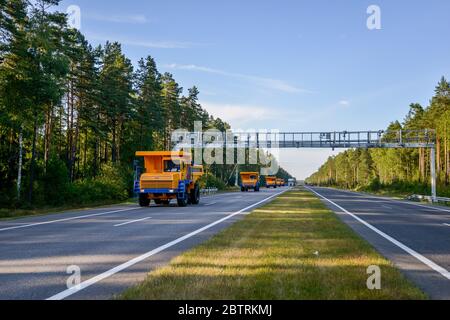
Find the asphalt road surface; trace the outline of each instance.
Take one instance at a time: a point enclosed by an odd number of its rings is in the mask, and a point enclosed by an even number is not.
[[[342,220],[368,241],[381,253],[395,264],[404,274],[433,299],[450,299],[450,247],[450,209],[411,202],[393,200],[388,198],[372,196],[358,193],[325,188],[308,188],[313,192],[317,194],[326,204],[340,216]]]
[[[110,299],[127,288],[143,280],[149,271],[166,264],[175,256],[201,243],[231,224],[255,208],[266,203],[288,188],[265,190],[258,192],[220,194],[203,198],[200,205],[181,208],[176,206],[141,208],[135,205],[122,205],[82,211],[77,211],[9,221],[0,221],[0,299],[40,300],[49,299]],[[78,273],[82,282],[76,282]]]

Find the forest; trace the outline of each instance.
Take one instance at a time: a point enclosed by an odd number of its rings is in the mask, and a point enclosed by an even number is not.
[[[361,190],[376,191],[384,190],[390,192],[411,193],[424,195],[430,193],[431,186],[430,167],[430,150],[424,149],[357,149],[345,151],[334,157],[330,157],[326,163],[306,181],[311,184]],[[443,76],[435,90],[435,94],[426,108],[416,103],[410,104],[410,109],[404,120],[392,122],[386,130],[407,130],[432,129],[436,131],[436,139],[438,195],[450,197],[450,84]]]
[[[134,153],[139,150],[169,150],[172,130],[181,128],[193,130],[194,121],[201,121],[205,129],[214,128],[220,130],[230,129],[229,124],[209,114],[199,103],[199,89],[195,87],[184,90],[170,73],[160,73],[154,59],[150,56],[141,59],[136,66],[125,55],[120,43],[110,42],[94,48],[79,31],[68,26],[66,14],[54,10],[61,0],[0,0],[0,207],[30,207],[90,204],[100,202],[126,200],[132,195]],[[232,165],[214,165],[207,168],[208,175],[204,182],[208,185],[223,188],[228,184],[234,184]],[[289,174],[281,168],[280,177],[289,178]]]

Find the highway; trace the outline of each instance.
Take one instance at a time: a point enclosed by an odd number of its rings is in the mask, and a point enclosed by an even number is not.
[[[142,281],[148,272],[166,264],[175,256],[201,243],[239,219],[255,208],[266,203],[289,188],[264,190],[259,193],[227,193],[204,197],[200,205],[181,208],[176,206],[141,208],[135,205],[121,205],[40,216],[0,222],[0,299],[30,299],[34,300],[55,299],[110,299],[127,288]],[[371,244],[432,298],[450,300],[450,209],[325,188],[309,188],[315,193],[346,223]],[[74,269],[81,272],[81,285],[68,289],[67,281],[73,278]]]
[[[309,189],[320,197],[346,223],[359,234],[368,241],[381,253],[390,260],[412,281],[433,299],[450,299],[450,247],[450,209],[411,202],[395,200],[383,197],[379,197],[353,192],[314,187]]]
[[[148,272],[168,263],[172,258],[204,241],[242,217],[253,209],[266,203],[288,189],[264,190],[258,193],[227,193],[204,197],[200,205],[181,208],[176,206],[140,208],[136,205],[120,205],[89,210],[77,211],[0,222],[0,299],[16,300],[109,299],[119,294],[125,289],[144,280]],[[74,282],[79,271],[82,282]]]

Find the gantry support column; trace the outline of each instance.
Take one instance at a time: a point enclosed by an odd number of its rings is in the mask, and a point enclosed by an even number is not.
[[[437,202],[437,187],[436,168],[436,149],[437,148],[433,147],[430,149],[431,157],[430,161],[431,169],[431,183],[432,195],[431,195],[433,204],[434,203]]]

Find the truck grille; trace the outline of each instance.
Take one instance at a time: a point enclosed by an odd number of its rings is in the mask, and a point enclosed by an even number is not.
[[[173,188],[172,183],[171,181],[142,181],[141,184],[141,189],[171,189]]]

